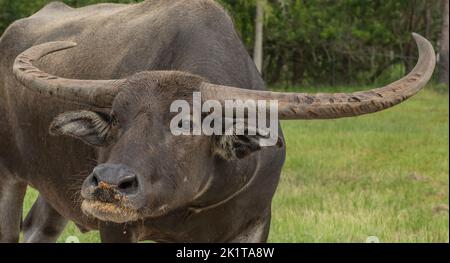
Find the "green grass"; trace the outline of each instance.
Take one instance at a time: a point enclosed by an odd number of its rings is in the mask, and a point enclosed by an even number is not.
[[[335,120],[313,121],[288,121],[282,122],[287,148],[287,157],[277,192],[272,207],[273,214],[269,242],[364,242],[368,236],[377,236],[381,242],[449,242],[449,119],[448,94],[438,93],[429,88],[403,104],[382,112],[360,117]],[[99,242],[98,232],[82,234],[71,223],[58,241],[63,242],[70,235],[76,235],[83,242]],[[26,197],[25,210],[29,209],[37,193],[31,189]],[[348,87],[338,89],[348,91]],[[331,91],[325,88],[318,91]]]

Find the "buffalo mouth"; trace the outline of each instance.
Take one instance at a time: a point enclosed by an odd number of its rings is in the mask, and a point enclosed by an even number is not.
[[[81,208],[86,215],[91,216],[103,221],[108,221],[118,223],[122,223],[139,220],[140,217],[138,211],[136,210],[122,205],[95,200],[88,200],[84,199],[82,203]]]

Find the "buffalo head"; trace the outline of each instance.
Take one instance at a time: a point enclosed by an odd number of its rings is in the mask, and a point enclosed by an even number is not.
[[[419,49],[419,60],[414,69],[405,77],[386,86],[370,90],[351,93],[317,94],[275,92],[243,89],[212,84],[201,77],[184,72],[172,71],[151,71],[138,73],[126,79],[108,80],[85,80],[65,79],[45,73],[34,66],[33,62],[50,53],[76,46],[71,42],[50,42],[32,47],[17,57],[13,69],[16,77],[28,90],[86,106],[86,110],[62,113],[51,122],[50,133],[54,135],[65,135],[79,139],[91,146],[98,147],[99,164],[85,180],[81,191],[83,199],[82,208],[85,213],[105,221],[124,222],[163,215],[196,199],[207,183],[211,174],[215,173],[217,160],[228,162],[243,158],[264,147],[259,141],[260,134],[244,136],[223,135],[217,136],[176,136],[171,133],[169,125],[174,115],[169,109],[173,101],[183,99],[189,101],[194,92],[201,92],[203,100],[216,100],[222,103],[227,99],[278,100],[279,119],[327,119],[356,116],[382,110],[393,106],[416,94],[430,80],[435,64],[435,55],[432,45],[423,37],[413,33]]]

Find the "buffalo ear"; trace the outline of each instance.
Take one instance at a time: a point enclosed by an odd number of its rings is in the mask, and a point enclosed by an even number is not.
[[[90,145],[99,146],[106,146],[108,143],[108,135],[110,128],[110,122],[107,115],[90,111],[75,111],[73,112],[68,112],[58,115],[52,122],[49,129],[51,135],[57,136],[58,135],[65,135],[79,139]]]
[[[232,160],[241,159],[249,155],[254,152],[258,151],[266,147],[283,147],[283,138],[278,137],[276,144],[267,146],[262,140],[269,138],[267,131],[259,129],[256,129],[256,135],[247,135],[247,129],[245,135],[225,135],[215,136],[214,141],[214,153],[227,160]]]

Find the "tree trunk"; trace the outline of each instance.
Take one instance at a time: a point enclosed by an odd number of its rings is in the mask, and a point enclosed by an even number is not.
[[[253,56],[254,62],[259,72],[262,72],[263,54],[263,19],[264,13],[262,0],[257,0],[256,3],[256,9],[255,30],[255,37],[254,52]]]
[[[410,41],[406,42],[405,43],[405,54],[404,52],[405,60],[405,64],[404,62],[406,72],[410,72],[413,68],[415,65],[415,59],[416,45]],[[414,1],[411,4],[408,16],[408,20],[407,31],[410,32],[414,32],[415,16],[416,9],[417,3],[418,2]]]
[[[296,85],[297,84],[301,84],[302,78],[303,80],[304,67],[302,66],[302,62],[303,60],[301,51],[294,49],[293,53],[292,54],[292,84]]]
[[[282,53],[276,55],[276,59],[275,66],[271,71],[270,83],[272,84],[274,83],[278,83],[280,80],[283,67],[284,63],[284,53]],[[280,49],[281,51],[281,48]]]
[[[430,39],[431,34],[430,30],[431,30],[432,17],[431,19],[431,3],[428,1],[427,0],[424,4],[424,15],[425,33],[425,37],[428,39]]]
[[[449,83],[449,0],[442,0],[443,4],[443,19],[441,36],[440,40],[439,57],[439,83],[445,83],[448,87]]]

